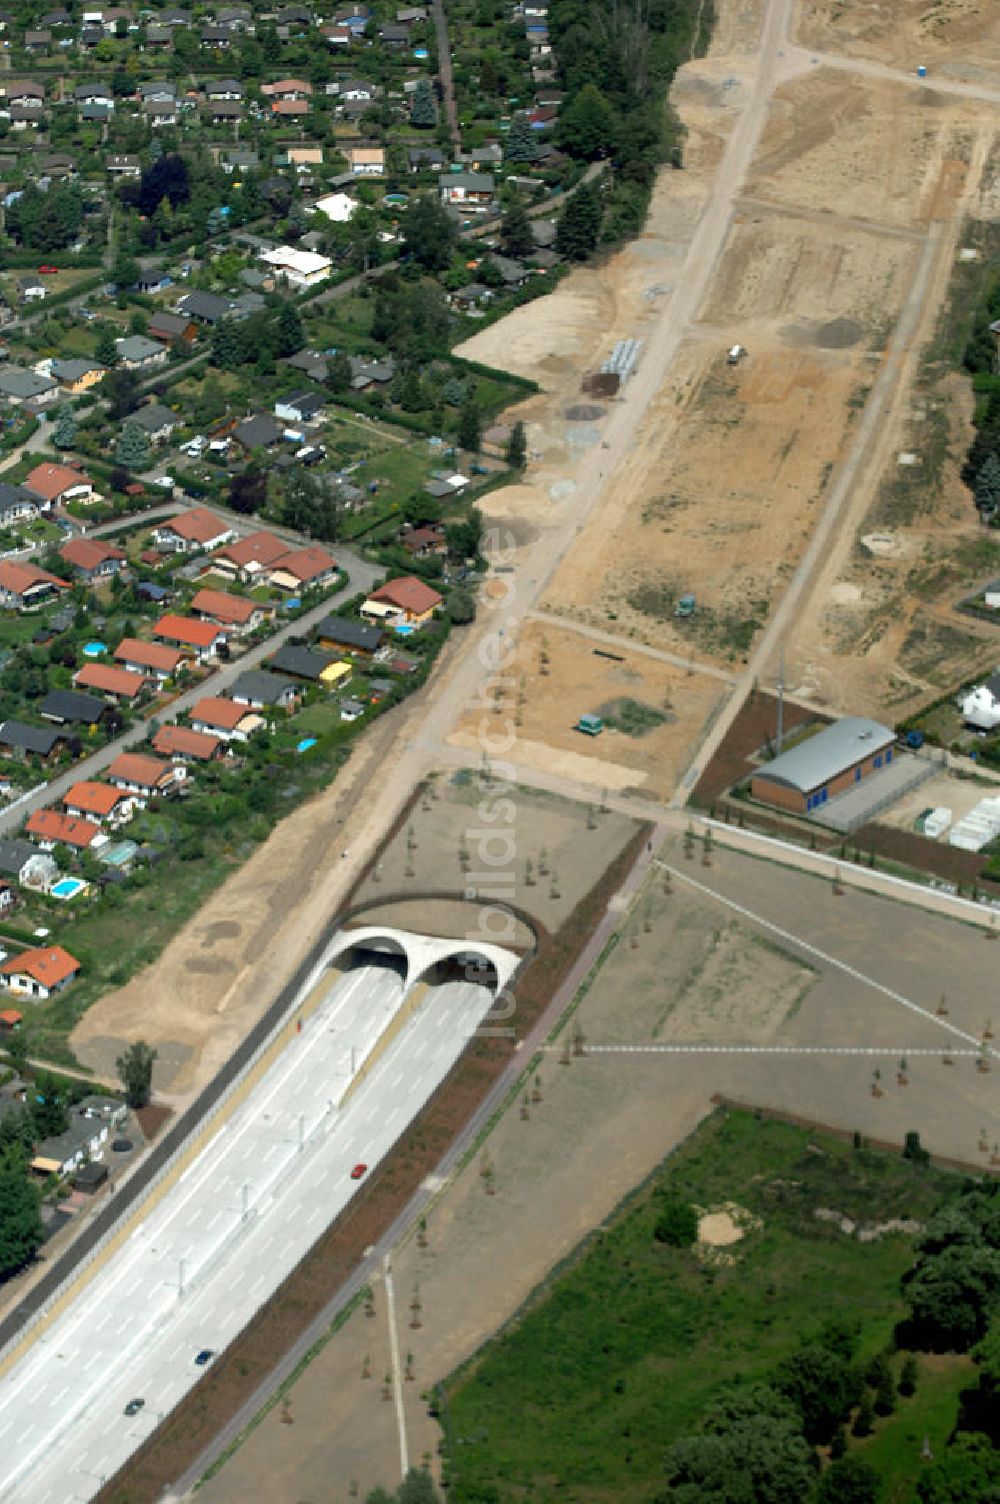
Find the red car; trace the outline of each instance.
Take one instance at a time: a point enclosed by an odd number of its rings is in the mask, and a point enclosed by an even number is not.
[[[45,264],[38,267],[38,271],[40,275],[53,275],[58,274],[58,267],[53,265]]]
[[[350,1172],[350,1177],[354,1180],[360,1180],[367,1172],[368,1166],[363,1163],[357,1163]]]

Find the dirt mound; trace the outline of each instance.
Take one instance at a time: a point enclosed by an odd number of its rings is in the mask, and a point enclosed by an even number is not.
[[[821,325],[816,334],[815,343],[822,348],[841,349],[852,347],[860,341],[864,332],[860,324],[850,318],[840,317]]]

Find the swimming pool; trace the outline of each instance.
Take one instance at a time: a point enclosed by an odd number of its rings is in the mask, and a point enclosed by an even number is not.
[[[67,877],[62,879],[50,889],[51,896],[64,900],[69,900],[87,887],[87,883],[80,879],[72,877]]]
[[[98,657],[102,654],[107,652],[107,646],[103,642],[97,641],[92,641],[85,644],[82,650],[85,656],[92,658]]]
[[[301,740],[297,746],[296,751],[301,754],[308,750],[316,744],[317,738],[313,737],[308,737]]]
[[[407,637],[415,632],[415,627],[410,624],[400,624],[393,629],[398,637]]]

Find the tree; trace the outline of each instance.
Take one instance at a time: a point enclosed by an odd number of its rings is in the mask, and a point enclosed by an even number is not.
[[[527,118],[522,114],[518,114],[513,121],[505,144],[504,155],[507,162],[524,163],[534,163],[538,158],[538,147],[533,130]]]
[[[410,124],[418,129],[433,128],[437,122],[437,113],[433,91],[430,81],[426,78],[420,78],[411,100]]]
[[[896,1402],[896,1387],[891,1369],[887,1363],[880,1372],[875,1388],[874,1408],[877,1415],[882,1417],[887,1416],[894,1411]]]
[[[974,489],[974,499],[975,505],[982,515],[992,517],[1000,508],[1000,459],[994,451],[987,456],[976,475]]]
[[[447,608],[450,621],[456,625],[462,625],[470,623],[475,619],[476,609],[475,599],[471,591],[459,588],[450,591],[447,601]]]
[[[965,1351],[984,1335],[991,1314],[1000,1304],[1000,1252],[993,1248],[955,1244],[929,1256],[922,1257],[904,1279],[904,1295],[909,1305],[912,1325],[919,1339],[934,1349]]]
[[[995,1504],[1000,1496],[1000,1450],[995,1450],[986,1436],[974,1433],[960,1433],[937,1461],[918,1479],[915,1495],[921,1504]]]
[[[71,449],[76,442],[77,430],[76,420],[71,407],[67,404],[62,404],[56,411],[51,438],[55,447],[62,449]]]
[[[862,1397],[852,1428],[852,1432],[856,1437],[863,1438],[871,1435],[874,1428],[875,1415],[871,1395],[866,1391]]]
[[[478,554],[483,532],[482,516],[478,508],[473,506],[469,510],[467,516],[448,525],[445,530],[446,540],[450,556],[461,560],[475,558]]]
[[[572,156],[592,160],[609,152],[614,147],[616,136],[616,123],[614,113],[606,98],[593,83],[584,86],[559,115],[555,138],[560,148]]]
[[[174,210],[191,199],[191,187],[188,167],[184,158],[178,152],[160,156],[143,173],[138,187],[137,202],[140,211],[150,219],[165,197]]]
[[[6,1280],[28,1264],[44,1240],[44,1231],[39,1212],[39,1192],[27,1177],[27,1158],[24,1148],[11,1144],[0,1155],[0,1281]]]
[[[136,410],[139,404],[140,392],[140,383],[137,374],[131,370],[120,368],[109,371],[104,377],[100,386],[101,393],[108,403],[108,413],[113,420],[120,420]]]
[[[857,1455],[849,1455],[833,1463],[821,1477],[813,1497],[813,1504],[877,1504],[881,1491],[881,1477],[872,1465]]]
[[[584,183],[569,199],[558,222],[556,238],[556,249],[570,260],[585,260],[592,252],[598,241],[602,217],[602,203],[599,191],[592,183]]]
[[[765,1504],[782,1504],[810,1498],[816,1475],[815,1457],[791,1417],[766,1414],[741,1416],[721,1434],[709,1434],[685,1439],[669,1448],[664,1459],[669,1491],[661,1497],[664,1504]]]
[[[339,350],[327,360],[326,384],[330,391],[335,394],[345,391],[350,387],[353,376],[350,358],[346,351]]]
[[[141,470],[148,464],[150,456],[150,441],[144,430],[136,422],[126,422],[121,431],[115,447],[115,459],[118,464],[131,470]]]
[[[661,1199],[654,1227],[654,1239],[676,1249],[690,1247],[696,1242],[698,1234],[698,1215],[696,1209],[683,1198],[668,1192]]]
[[[267,500],[267,476],[256,462],[251,461],[242,473],[233,476],[230,482],[228,497],[228,504],[235,511],[245,514],[254,514],[262,509]]]
[[[19,1077],[24,1078],[28,1064],[28,1045],[25,1036],[18,1029],[5,1040],[4,1049],[8,1061]]]
[[[402,503],[402,511],[403,519],[414,527],[422,527],[439,521],[441,516],[441,505],[438,499],[425,492],[417,492]]]
[[[423,194],[411,203],[404,220],[403,241],[404,252],[412,257],[428,271],[445,271],[450,264],[457,237],[457,226],[449,212],[434,194]]]
[[[30,1108],[36,1134],[39,1139],[53,1137],[65,1132],[68,1125],[68,1113],[64,1096],[55,1078],[48,1071],[39,1071],[35,1077],[33,1097]]]
[[[527,459],[527,451],[525,427],[523,421],[517,420],[513,426],[506,446],[505,459],[509,468],[516,470],[524,470]]]
[[[902,1366],[898,1388],[900,1394],[905,1397],[910,1397],[915,1393],[919,1377],[919,1367],[914,1354],[907,1354]]]
[[[113,327],[109,324],[105,324],[101,329],[95,345],[95,360],[109,369],[117,364],[118,354]]]
[[[927,1164],[930,1159],[930,1154],[921,1144],[919,1131],[910,1130],[905,1133],[904,1147],[902,1153],[904,1158],[908,1159],[917,1164]]]
[[[463,404],[459,414],[457,433],[458,443],[461,448],[472,453],[478,453],[481,447],[481,422],[479,409],[474,400],[470,399]]]
[[[535,245],[530,219],[525,206],[520,200],[514,200],[502,218],[500,233],[501,246],[504,254],[517,258],[528,256],[534,251]]]
[[[116,1060],[116,1071],[125,1091],[126,1100],[130,1108],[137,1109],[147,1105],[151,1098],[153,1068],[159,1053],[142,1039],[130,1045]]]
[[[861,1386],[859,1375],[847,1356],[820,1342],[812,1342],[802,1346],[779,1365],[775,1375],[775,1385],[797,1408],[802,1418],[802,1429],[808,1441],[815,1445],[828,1442],[858,1397]]]
[[[136,258],[126,252],[120,252],[116,257],[111,270],[111,278],[120,291],[132,288],[138,280],[141,272],[141,268]]]

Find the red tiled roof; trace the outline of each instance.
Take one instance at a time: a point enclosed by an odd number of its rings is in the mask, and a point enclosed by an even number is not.
[[[226,624],[245,625],[252,617],[255,612],[261,609],[260,604],[251,599],[235,596],[223,591],[211,589],[201,589],[195,595],[190,604],[191,610]]]
[[[89,476],[84,472],[65,465],[43,462],[35,467],[27,476],[24,483],[27,488],[47,501],[54,501],[65,491],[75,486],[91,484]]]
[[[158,525],[160,531],[170,530],[186,541],[208,545],[228,530],[226,524],[206,508],[195,508],[187,512],[181,513]]]
[[[8,976],[23,973],[44,986],[50,988],[75,975],[80,969],[80,962],[61,946],[30,949],[11,957],[0,965],[0,974]]]
[[[25,829],[27,834],[43,840],[59,842],[80,849],[86,849],[101,832],[100,826],[91,821],[46,808],[35,810],[26,823]]]
[[[210,648],[219,636],[219,629],[217,625],[194,618],[187,618],[174,614],[167,614],[152,628],[155,637],[204,649]]]
[[[22,595],[34,585],[48,583],[62,589],[70,588],[69,583],[44,570],[32,565],[8,560],[0,562],[0,587],[16,595]]]
[[[64,561],[76,567],[87,570],[95,569],[108,560],[125,561],[126,555],[123,550],[95,539],[73,538],[63,545],[59,552]]]
[[[389,581],[370,594],[366,599],[382,604],[396,606],[401,609],[418,615],[440,606],[443,602],[443,598],[437,591],[415,576],[407,576]]]
[[[184,655],[178,650],[161,645],[126,637],[117,647],[114,654],[115,659],[121,662],[134,663],[153,669],[172,673],[183,660]]]
[[[105,784],[89,781],[81,781],[73,786],[66,795],[63,801],[65,807],[79,809],[89,814],[102,815],[109,815],[121,800],[129,797],[124,791]]]
[[[136,696],[142,689],[145,683],[144,675],[109,665],[94,663],[85,665],[74,677],[74,682],[77,686],[125,696],[130,698]]]
[[[169,763],[146,755],[134,753],[121,753],[107,769],[107,778],[118,778],[125,782],[138,784],[144,787],[155,788],[161,779],[172,771]]]
[[[177,755],[194,757],[199,760],[209,760],[214,756],[220,745],[220,739],[207,733],[195,731],[185,727],[169,724],[161,727],[154,738],[153,745],[156,751],[167,756]]]
[[[246,705],[238,705],[233,701],[219,697],[207,697],[198,702],[191,712],[191,719],[224,730],[234,730],[242,719],[250,713]]]
[[[271,567],[271,573],[287,573],[304,585],[336,568],[336,560],[324,549],[315,545],[312,545],[289,551],[276,560]]]
[[[265,530],[260,530],[227,544],[214,552],[213,558],[224,558],[240,568],[246,567],[250,562],[263,566],[271,566],[284,554],[289,551],[287,543],[273,534]]]

